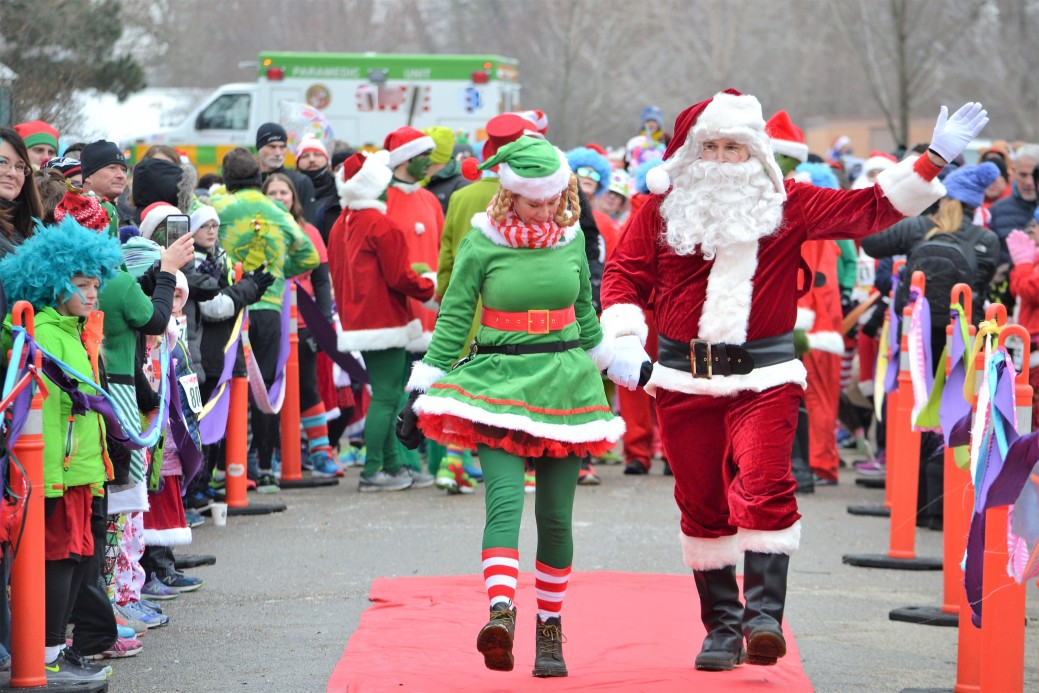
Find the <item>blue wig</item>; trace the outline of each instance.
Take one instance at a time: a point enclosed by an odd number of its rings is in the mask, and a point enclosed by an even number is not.
[[[807,162],[799,164],[794,171],[800,173],[808,173],[810,177],[812,185],[822,188],[834,189],[838,189],[840,186],[837,178],[828,164],[819,162]]]
[[[25,300],[38,310],[48,306],[56,307],[78,291],[70,282],[75,275],[83,275],[98,278],[102,283],[115,275],[123,260],[119,242],[105,233],[100,233],[84,228],[70,215],[66,215],[58,224],[45,226],[37,222],[35,234],[0,262],[0,278],[10,302]]]
[[[584,147],[577,147],[566,152],[566,156],[572,171],[576,173],[579,167],[588,167],[598,173],[600,179],[597,183],[595,195],[600,195],[607,190],[611,180],[612,167],[606,158],[594,150]]]
[[[649,194],[649,189],[646,183],[646,177],[649,170],[663,164],[663,160],[659,158],[655,158],[644,162],[638,166],[633,176],[635,189],[642,194]]]

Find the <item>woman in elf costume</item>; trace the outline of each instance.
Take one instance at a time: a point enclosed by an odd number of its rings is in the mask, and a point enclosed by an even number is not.
[[[418,444],[418,429],[441,443],[477,447],[486,482],[486,510],[482,562],[490,604],[490,620],[479,633],[477,645],[489,669],[508,671],[514,667],[512,651],[516,611],[513,605],[519,567],[518,538],[524,499],[524,469],[527,458],[534,460],[538,480],[535,507],[539,538],[535,568],[538,609],[534,677],[565,676],[560,615],[573,557],[572,508],[582,456],[599,455],[612,448],[624,430],[623,421],[613,416],[598,372],[609,365],[613,349],[604,340],[592,306],[588,264],[578,220],[577,185],[564,156],[547,141],[523,136],[478,166],[470,159],[462,167],[468,179],[487,167],[500,166],[500,187],[485,212],[473,217],[473,227],[460,246],[429,350],[423,360],[416,364],[407,387],[411,394],[398,423],[398,434],[407,446]],[[456,356],[463,349],[479,298],[482,302],[481,324],[469,357],[455,367]]]

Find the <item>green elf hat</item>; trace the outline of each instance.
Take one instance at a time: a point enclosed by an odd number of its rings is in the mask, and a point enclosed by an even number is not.
[[[49,145],[57,151],[58,147],[58,131],[45,121],[40,120],[36,120],[17,124],[13,127],[22,138],[27,149],[40,144]]]
[[[523,136],[512,142],[503,146],[490,158],[480,165],[474,157],[463,161],[462,175],[470,180],[478,180],[482,171],[498,165],[501,186],[512,192],[533,200],[544,200],[555,196],[568,187],[571,173],[566,157],[555,147],[547,141],[529,136]]]

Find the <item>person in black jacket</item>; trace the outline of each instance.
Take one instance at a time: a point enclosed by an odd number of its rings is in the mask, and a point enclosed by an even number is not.
[[[276,123],[264,123],[258,127],[256,138],[256,158],[260,168],[261,180],[265,181],[271,173],[283,173],[291,179],[299,195],[305,218],[312,224],[316,224],[316,194],[314,184],[308,176],[300,172],[285,169],[284,165],[287,149],[288,137],[284,128]]]
[[[297,171],[311,180],[314,190],[314,203],[311,218],[307,217],[304,209],[304,218],[316,227],[326,245],[329,234],[341,210],[338,194],[328,152],[323,142],[309,133],[302,138],[295,151]]]

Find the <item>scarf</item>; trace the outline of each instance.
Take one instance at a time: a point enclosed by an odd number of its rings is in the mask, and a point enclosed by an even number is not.
[[[501,222],[496,221],[490,214],[490,205],[488,211],[488,218],[492,226],[501,233],[503,237],[510,247],[535,249],[549,247],[557,243],[565,230],[553,219],[541,224],[529,224],[521,221],[511,208],[507,213],[505,219]],[[492,199],[491,207],[495,203]]]

